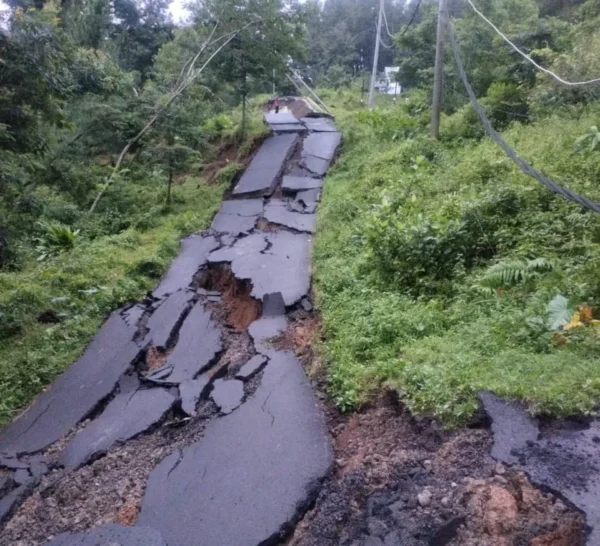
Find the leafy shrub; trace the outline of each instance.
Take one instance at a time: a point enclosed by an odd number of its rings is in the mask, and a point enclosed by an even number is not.
[[[582,152],[586,147],[592,152],[600,149],[600,132],[597,126],[591,126],[587,133],[577,138],[574,145],[575,152]]]
[[[223,136],[227,132],[234,128],[234,122],[225,114],[220,114],[205,121],[202,126],[202,131],[209,140],[214,140]]]
[[[355,115],[358,123],[371,127],[378,136],[380,138],[393,141],[402,138],[408,138],[414,135],[418,125],[416,120],[405,115],[401,109],[397,108],[392,110],[382,110],[376,109],[368,111],[360,111]]]
[[[53,223],[39,222],[39,226],[42,228],[43,232],[42,236],[38,238],[38,245],[36,249],[38,253],[38,260],[42,261],[61,252],[65,252],[71,250],[75,245],[76,240],[80,230],[74,230],[69,226],[56,222]]]
[[[529,110],[527,100],[527,94],[523,88],[513,83],[495,82],[489,87],[486,97],[482,101],[486,112],[493,126],[498,130],[504,130],[512,121],[525,122],[529,120]]]
[[[478,283],[475,287],[478,291],[487,295],[491,295],[502,292],[500,291],[519,284],[525,283],[539,277],[541,273],[551,271],[554,267],[552,262],[544,258],[539,258],[526,261],[521,260],[503,261],[491,266],[480,279]]]
[[[450,141],[463,138],[468,139],[479,139],[483,137],[485,133],[483,125],[472,104],[466,104],[456,112],[450,116],[445,116],[442,118],[440,131],[443,139]]]

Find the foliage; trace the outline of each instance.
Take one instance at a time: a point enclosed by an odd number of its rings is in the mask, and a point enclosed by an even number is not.
[[[249,107],[247,137],[239,140],[241,121],[238,92],[224,75],[224,65],[209,65],[168,110],[163,109],[183,66],[200,48],[214,27],[214,19],[205,19],[190,27],[175,28],[168,15],[168,2],[161,0],[128,1],[34,2],[15,0],[0,34],[2,61],[0,68],[0,326],[0,421],[7,421],[16,410],[24,406],[80,353],[106,315],[117,307],[142,296],[154,284],[176,251],[179,237],[207,226],[225,189],[241,166],[234,162],[209,184],[198,175],[203,167],[216,161],[223,150],[251,151],[265,130],[259,107]],[[259,74],[276,64],[285,78],[287,55],[296,44],[279,32],[280,43],[264,37],[261,54],[248,54],[248,73]],[[159,112],[153,128],[124,154],[122,167],[93,214],[87,213],[95,196],[110,177],[122,148]],[[251,19],[271,12],[271,27],[288,30],[288,21],[277,21],[276,10],[283,4],[270,0],[257,0],[248,5],[244,16]],[[212,1],[217,13],[231,7],[229,0]],[[46,316],[53,316],[60,324],[43,323]],[[240,17],[227,28],[232,32]]]
[[[509,287],[524,283],[539,278],[540,274],[552,270],[553,266],[552,262],[544,258],[539,258],[527,261],[519,260],[505,261],[492,265],[479,280],[475,288],[480,292],[487,295],[499,294]]]
[[[573,314],[573,306],[565,296],[557,295],[549,302],[547,307],[548,319],[548,328],[551,330],[558,330],[569,323]]]
[[[576,139],[574,147],[576,152],[580,152],[584,150],[586,146],[589,142],[589,150],[593,152],[600,148],[600,132],[597,126],[593,125],[595,126],[590,127],[587,133],[581,136]]]
[[[43,230],[43,235],[38,238],[38,245],[36,249],[38,253],[38,261],[44,260],[58,253],[71,250],[75,245],[76,240],[80,230],[74,230],[69,226],[56,222],[52,223],[42,222],[37,222]]]
[[[394,140],[380,134],[371,114],[342,112],[349,104],[360,105],[356,94],[353,101],[339,99],[338,118],[344,133],[343,154],[328,175],[319,212],[314,252],[315,294],[323,319],[324,349],[331,395],[342,409],[352,409],[364,402],[382,385],[396,389],[412,411],[436,415],[450,427],[468,421],[477,409],[475,392],[487,388],[502,396],[524,400],[533,412],[564,416],[576,413],[590,413],[600,400],[600,378],[596,364],[600,338],[593,318],[600,305],[600,285],[596,273],[600,257],[600,217],[549,192],[536,181],[523,175],[490,139],[433,141],[424,134],[427,129],[418,123],[411,136]],[[574,111],[569,107],[554,111],[553,116],[527,124],[511,123],[504,136],[525,158],[532,159],[550,176],[598,201],[600,197],[595,181],[600,175],[600,160],[597,154],[572,154],[573,141],[597,119],[598,105],[589,105]],[[375,115],[392,118],[420,116],[404,105],[387,104]]]

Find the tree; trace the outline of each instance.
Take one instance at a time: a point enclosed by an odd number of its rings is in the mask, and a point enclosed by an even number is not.
[[[171,192],[174,174],[187,168],[193,159],[197,159],[199,155],[195,150],[178,142],[174,134],[172,132],[165,135],[164,140],[160,141],[155,145],[147,149],[152,158],[153,162],[166,167],[167,173],[167,190],[166,201],[167,205],[171,203]]]
[[[148,78],[151,71],[153,60],[163,44],[173,39],[174,26],[168,13],[169,0],[114,0],[114,14],[117,22],[112,33],[112,39],[120,66],[125,70],[134,70],[140,73],[143,81]]]
[[[242,105],[243,114],[242,125],[242,134],[245,129],[245,107],[247,95],[251,91],[266,91],[270,89],[273,70],[281,74],[287,73],[287,65],[290,60],[302,58],[304,31],[301,6],[293,4],[287,4],[282,0],[205,0],[195,7],[193,15],[195,23],[205,25],[212,21],[219,21],[219,25],[226,31],[241,27],[246,21],[255,19],[258,23],[237,34],[228,47],[211,68],[211,72],[221,81],[232,85]]]

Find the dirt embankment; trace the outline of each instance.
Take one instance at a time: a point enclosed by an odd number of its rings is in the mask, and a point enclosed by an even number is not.
[[[385,393],[355,414],[343,415],[326,399],[324,375],[312,350],[313,340],[318,334],[318,320],[300,316],[279,341],[287,347],[294,347],[305,365],[310,365],[313,372],[312,378],[327,415],[336,457],[333,475],[323,488],[313,508],[299,524],[285,544],[292,546],[578,546],[584,545],[585,519],[555,496],[533,487],[524,474],[497,463],[491,458],[492,434],[485,426],[448,433],[431,419],[416,419],[402,406],[394,393]]]

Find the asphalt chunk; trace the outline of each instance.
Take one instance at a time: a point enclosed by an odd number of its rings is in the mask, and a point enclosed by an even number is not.
[[[150,475],[137,524],[157,529],[169,544],[180,546],[196,546],[200,536],[203,544],[213,546],[243,546],[265,544],[274,541],[293,525],[315,498],[322,479],[328,475],[332,462],[332,452],[325,424],[314,395],[300,363],[291,352],[278,352],[267,366],[255,395],[230,415],[211,421],[200,441],[164,459]]]
[[[132,339],[136,329],[127,325],[120,312],[116,310],[106,321],[80,358],[52,383],[50,387],[37,398],[27,411],[0,432],[0,450],[11,449],[20,453],[32,453],[43,449],[59,439],[84,418],[106,397],[115,389],[119,379],[140,353],[140,348]]]

